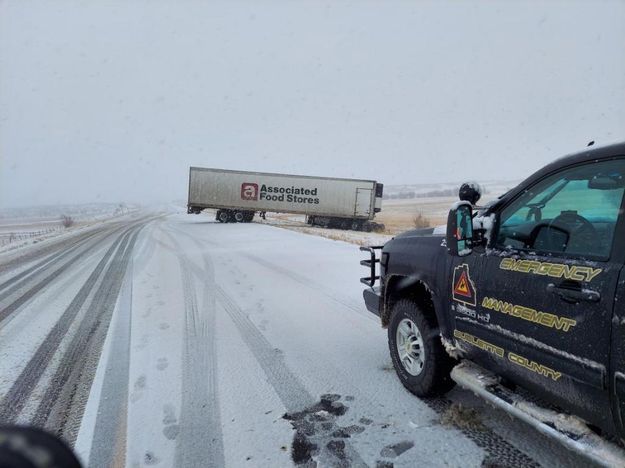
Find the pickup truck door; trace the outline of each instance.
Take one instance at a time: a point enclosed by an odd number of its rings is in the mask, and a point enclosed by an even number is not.
[[[611,357],[610,382],[611,393],[613,397],[612,405],[615,422],[621,436],[624,437],[625,433],[625,272],[622,268],[618,283],[615,299],[614,315],[612,333],[612,350]],[[621,230],[620,237],[621,241],[620,246],[621,251],[625,250],[625,234]]]
[[[479,358],[498,368],[501,374],[598,425],[611,428],[609,385],[608,378],[611,334],[615,291],[623,260],[613,247],[617,232],[621,232],[619,214],[623,207],[625,164],[621,158],[592,164],[570,166],[537,182],[495,213],[498,221],[474,278],[476,298],[475,318],[456,316],[456,337],[480,349]]]

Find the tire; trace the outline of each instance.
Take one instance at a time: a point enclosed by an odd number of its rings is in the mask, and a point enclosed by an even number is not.
[[[247,211],[249,212],[245,212],[244,217],[244,222],[248,223],[253,221],[255,214],[255,212],[251,211]]]
[[[222,223],[226,223],[230,222],[231,216],[231,214],[226,210],[219,210],[217,214],[218,221]]]
[[[244,213],[240,211],[236,211],[234,214],[234,220],[239,223],[244,222],[245,218],[245,214]]]
[[[357,220],[353,220],[351,226],[351,230],[356,231],[361,231],[362,229],[363,224],[359,221]]]
[[[445,351],[440,340],[438,328],[434,317],[426,315],[414,302],[404,299],[395,303],[388,329],[388,344],[394,368],[402,384],[412,393],[420,397],[425,397],[444,394],[456,385],[450,376],[451,369],[456,363]],[[399,351],[404,343],[413,343],[409,350],[405,347],[404,362],[400,356]],[[408,336],[404,342],[402,336]]]

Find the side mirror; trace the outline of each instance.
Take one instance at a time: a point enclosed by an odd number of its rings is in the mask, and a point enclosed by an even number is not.
[[[464,256],[468,255],[472,252],[473,238],[473,214],[471,204],[467,201],[459,201],[450,211],[448,217],[446,237],[446,243],[449,254],[453,256]]]

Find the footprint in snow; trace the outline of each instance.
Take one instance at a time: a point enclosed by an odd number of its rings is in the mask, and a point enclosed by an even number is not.
[[[414,442],[410,441],[403,441],[394,444],[385,446],[381,451],[380,456],[387,458],[395,458],[399,456],[408,450],[414,447]]]
[[[144,463],[147,465],[154,465],[159,464],[160,460],[153,452],[147,451],[144,456]]]
[[[163,406],[163,423],[165,426],[163,429],[163,434],[168,440],[172,440],[176,439],[179,433],[180,428],[177,423],[177,419],[175,415],[175,407],[171,404],[167,404]]]
[[[137,390],[141,390],[145,388],[146,386],[146,380],[147,380],[145,375],[141,375],[135,382],[134,385],[134,389]]]

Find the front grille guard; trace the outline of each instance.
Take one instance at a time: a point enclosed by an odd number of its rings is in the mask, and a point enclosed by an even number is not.
[[[370,258],[365,260],[361,260],[360,264],[370,269],[370,275],[360,279],[360,282],[370,287],[374,286],[376,281],[380,279],[380,275],[376,275],[376,263],[380,263],[380,258],[376,258],[376,250],[381,250],[384,246],[361,246],[359,251],[369,252]]]

